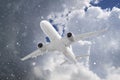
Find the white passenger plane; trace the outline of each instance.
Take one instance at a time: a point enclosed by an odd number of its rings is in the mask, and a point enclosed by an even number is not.
[[[38,45],[38,49],[28,55],[21,59],[22,61],[26,60],[30,58],[32,58],[45,54],[46,52],[57,51],[62,52],[67,59],[67,60],[64,61],[67,62],[65,61],[70,61],[74,63],[78,62],[77,61],[77,58],[74,54],[72,50],[73,49],[69,49],[71,48],[69,47],[72,43],[77,42],[80,40],[91,37],[92,36],[97,35],[101,33],[106,31],[106,29],[105,29],[98,31],[86,33],[74,36],[71,32],[67,33],[67,36],[65,37],[61,37],[58,33],[48,21],[44,20],[40,22],[41,29],[42,29],[45,34],[49,37],[51,42],[47,44],[39,43]]]

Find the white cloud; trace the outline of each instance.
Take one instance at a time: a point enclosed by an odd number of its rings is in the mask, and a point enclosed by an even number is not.
[[[120,68],[117,68],[113,66],[107,66],[106,68],[108,75],[107,75],[105,80],[116,80],[114,79],[120,80]]]
[[[59,59],[59,57],[60,56],[56,56],[58,57],[56,60],[54,57],[54,61],[52,63],[48,61],[49,62],[46,61],[48,65],[47,65],[49,68],[49,65],[53,67],[51,70],[50,68],[46,69],[42,68],[42,70],[40,66],[35,66],[33,69],[34,72],[37,77],[41,79],[42,78],[44,78],[46,80],[81,80],[79,79],[86,80],[100,80],[100,79],[96,74],[91,71],[86,67],[79,63],[75,64],[67,64],[61,65],[55,62],[55,61]],[[49,60],[51,61],[52,58],[53,61],[53,57]]]
[[[103,0],[91,0],[92,3],[97,4],[101,1]]]
[[[100,18],[104,19],[109,16],[109,12],[105,10],[103,10],[99,7],[97,7],[91,6],[93,7],[89,7],[86,13],[87,16],[93,18]]]
[[[97,54],[100,54],[102,56],[110,56],[110,54],[105,55],[106,52],[111,52],[111,48],[117,50],[118,50],[119,46],[117,45],[120,44],[119,39],[120,41],[119,34],[120,34],[119,32],[120,30],[118,30],[120,25],[120,9],[118,8],[114,8],[110,11],[106,10],[102,10],[100,7],[96,7],[94,6],[88,7],[87,11],[84,11],[84,8],[86,5],[89,6],[89,0],[84,0],[78,1],[80,0],[75,0],[77,3],[78,4],[73,6],[70,9],[65,6],[66,8],[63,12],[59,13],[52,13],[47,17],[54,20],[53,24],[57,24],[59,25],[61,29],[58,30],[63,30],[62,29],[62,25],[65,25],[66,30],[70,30],[74,33],[78,34],[79,33],[87,32],[97,30],[104,28],[109,27],[109,31],[104,34],[104,37],[102,33],[99,37],[96,38],[95,36],[92,42],[94,41],[93,47],[91,48],[94,48],[94,52],[98,52],[98,50],[102,51],[103,52]],[[34,66],[33,71],[35,75],[41,79],[41,77],[45,79],[46,80],[102,80],[99,76],[87,67],[81,63],[81,62],[75,65],[76,64],[70,64],[68,63],[61,66],[62,65],[58,65],[63,61],[64,57],[65,56],[58,54],[49,54],[52,56],[46,56],[43,61],[44,61],[42,66],[40,65]],[[104,69],[107,71],[107,75],[105,79],[104,80],[115,80],[115,79],[120,80],[120,69],[112,68],[111,66]],[[82,40],[79,42],[89,54],[90,50],[91,49],[86,49],[85,45],[87,45],[87,47],[91,46],[92,43],[89,41],[84,41]],[[103,61],[100,62],[104,63],[97,67],[104,66],[104,64],[109,65]],[[99,75],[102,71],[103,70],[99,70]],[[92,58],[98,56],[98,55],[94,56],[89,58]],[[92,66],[88,64],[90,63],[86,63],[90,66]],[[77,53],[77,50],[74,52]],[[86,61],[90,61],[88,60],[86,59]],[[79,53],[81,50],[80,48]],[[62,31],[60,31],[61,34]],[[113,39],[118,39],[116,40]],[[99,0],[95,0],[97,1]],[[116,29],[117,27],[118,29]],[[117,52],[116,54],[118,54]],[[113,40],[115,41],[112,41]]]

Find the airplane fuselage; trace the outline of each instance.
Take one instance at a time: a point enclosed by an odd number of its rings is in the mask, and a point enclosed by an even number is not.
[[[62,52],[69,60],[75,63],[76,61],[75,56],[72,51],[69,47],[70,46],[66,46],[64,43],[63,41],[62,43],[61,37],[58,33],[49,22],[45,21],[42,21],[40,24],[41,28],[46,35],[49,36],[49,37],[51,41],[48,46],[49,47],[50,47],[54,50]]]

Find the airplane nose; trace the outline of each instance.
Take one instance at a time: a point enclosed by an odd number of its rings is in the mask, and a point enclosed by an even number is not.
[[[45,20],[44,20],[40,22],[40,26],[44,26],[45,25],[47,21]]]

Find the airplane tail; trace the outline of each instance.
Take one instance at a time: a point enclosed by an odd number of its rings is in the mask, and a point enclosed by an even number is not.
[[[77,59],[75,60],[78,60],[85,57],[89,57],[91,55],[82,55],[74,57]],[[66,59],[65,61],[60,64],[61,65],[62,65],[68,62]]]

